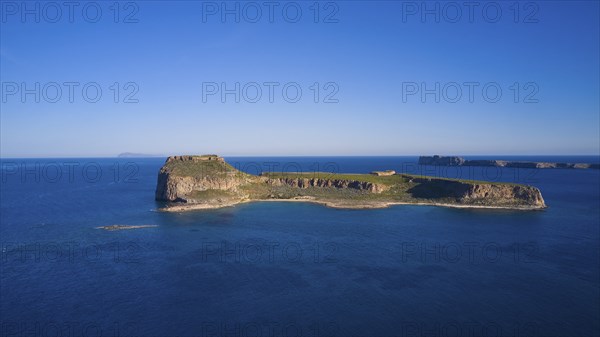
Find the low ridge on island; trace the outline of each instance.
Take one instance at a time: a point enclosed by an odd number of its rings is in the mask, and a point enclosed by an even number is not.
[[[409,204],[437,205],[455,207],[522,209],[527,210],[542,209],[546,207],[540,191],[536,187],[506,183],[497,183],[437,178],[402,174],[398,174],[393,171],[375,171],[370,174],[344,174],[321,172],[299,173],[294,172],[270,173],[263,173],[259,176],[248,174],[234,168],[222,158],[215,155],[203,155],[201,156],[173,156],[168,158],[158,174],[158,181],[155,196],[156,200],[169,202],[163,211],[179,211],[218,208],[253,201],[301,201],[314,202],[337,208],[382,208],[390,205]]]

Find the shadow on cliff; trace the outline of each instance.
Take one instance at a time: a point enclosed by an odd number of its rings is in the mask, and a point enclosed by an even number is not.
[[[448,198],[460,198],[468,194],[469,186],[470,185],[455,181],[432,179],[416,179],[412,182],[420,183],[418,185],[411,188],[407,191],[415,198],[434,199],[441,198],[439,199]]]

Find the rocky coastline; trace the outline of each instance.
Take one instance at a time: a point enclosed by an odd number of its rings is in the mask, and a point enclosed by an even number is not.
[[[374,171],[370,174],[336,174],[315,172],[307,173],[264,173],[259,176],[247,174],[232,167],[222,158],[215,155],[177,156],[168,158],[158,175],[155,199],[166,203],[160,211],[175,212],[219,208],[257,201],[310,202],[336,208],[360,209],[369,208],[382,208],[394,205],[426,205],[450,207],[528,210],[544,209],[546,205],[539,189],[525,185],[448,179],[400,174],[390,171]]]

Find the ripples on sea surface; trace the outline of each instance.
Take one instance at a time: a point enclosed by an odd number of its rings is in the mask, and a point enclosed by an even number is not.
[[[0,225],[2,249],[0,272],[0,311],[2,336],[51,335],[58,329],[73,336],[219,336],[223,335],[244,336],[484,336],[597,336],[600,328],[599,241],[600,170],[547,169],[510,171],[491,168],[418,168],[415,157],[337,157],[245,158],[226,158],[230,163],[249,172],[281,170],[286,163],[296,163],[305,171],[332,171],[366,173],[372,170],[394,169],[401,172],[525,183],[540,187],[549,209],[534,212],[455,209],[424,206],[400,206],[375,210],[340,210],[307,203],[254,203],[216,210],[175,214],[155,212],[162,205],[153,200],[157,174],[165,158],[75,159],[3,159]],[[598,162],[598,157],[504,157],[493,159],[575,162]],[[94,227],[114,224],[159,226],[125,231],[103,231]],[[297,164],[287,165],[286,170],[297,171]]]

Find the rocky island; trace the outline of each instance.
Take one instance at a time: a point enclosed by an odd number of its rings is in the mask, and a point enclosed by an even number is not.
[[[392,205],[407,204],[434,205],[454,207],[518,209],[529,210],[544,209],[546,205],[540,191],[535,187],[516,184],[448,179],[402,174],[398,174],[393,171],[375,171],[370,174],[344,174],[321,172],[299,173],[293,172],[263,173],[259,176],[245,173],[235,168],[216,155],[204,155],[200,156],[173,156],[168,158],[159,172],[155,198],[166,203],[162,211],[179,211],[218,208],[253,201],[293,201],[314,202],[337,208],[382,208]]]
[[[495,160],[467,160],[461,157],[455,156],[443,156],[436,155],[432,156],[420,156],[418,163],[420,165],[443,166],[477,166],[496,167],[517,168],[540,169],[558,168],[567,169],[600,169],[600,164],[580,163],[566,163],[544,162],[517,161]]]

